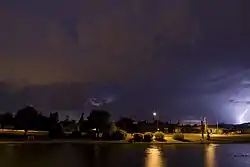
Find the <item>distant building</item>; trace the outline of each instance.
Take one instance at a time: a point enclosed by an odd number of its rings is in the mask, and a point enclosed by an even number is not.
[[[16,128],[12,125],[4,125],[4,129],[13,129]]]
[[[185,125],[200,125],[201,124],[201,120],[192,119],[188,119],[186,120],[182,120],[180,123],[180,124]]]

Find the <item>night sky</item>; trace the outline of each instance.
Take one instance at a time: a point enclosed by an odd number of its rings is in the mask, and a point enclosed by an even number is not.
[[[0,0],[0,112],[13,112],[27,104],[31,104],[45,113],[52,111],[57,111],[62,114],[69,113],[73,117],[80,116],[81,111],[87,113],[93,108],[107,109],[115,119],[121,116],[134,116],[139,119],[151,119],[154,108],[162,120],[195,119],[206,116],[209,121],[239,122],[240,117],[246,121],[250,121],[250,113],[246,112],[245,117],[241,116],[250,104],[247,103],[250,98],[250,9],[250,2],[246,0],[140,0],[44,0],[40,1],[28,0]],[[237,104],[231,100],[238,100]]]

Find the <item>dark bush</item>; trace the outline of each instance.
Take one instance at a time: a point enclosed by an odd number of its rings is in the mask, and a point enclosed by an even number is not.
[[[26,139],[24,135],[23,137],[22,133],[21,135],[19,134],[15,134],[1,133],[0,136],[1,139],[12,139],[10,140],[23,139],[21,140]]]
[[[60,138],[65,136],[63,132],[53,131],[49,131],[49,137],[52,138]]]
[[[182,133],[176,133],[174,134],[173,134],[172,138],[175,140],[180,140],[180,141],[184,140],[184,134]]]
[[[145,142],[149,142],[153,141],[153,136],[154,136],[152,132],[146,132],[144,135],[144,140]]]
[[[165,141],[164,136],[165,138],[165,134],[164,133],[159,131],[160,132],[155,132],[154,137],[155,135],[155,140],[160,141]]]
[[[56,129],[51,129],[49,132],[49,137],[52,138],[57,138],[64,137],[65,136],[62,130],[58,128]]]
[[[125,140],[127,135],[127,132],[123,130],[119,129],[117,131],[111,134],[110,139],[113,140]]]
[[[133,141],[138,142],[142,142],[143,140],[143,134],[139,133],[135,133],[133,136]]]
[[[53,126],[49,129],[49,137],[52,138],[58,138],[66,136],[65,135],[60,125],[61,124],[57,124]]]
[[[82,136],[80,131],[73,131],[71,135],[71,137],[76,138],[80,138]]]
[[[84,136],[84,138],[94,140],[100,139],[98,137],[98,134],[96,132],[92,131],[88,131]]]

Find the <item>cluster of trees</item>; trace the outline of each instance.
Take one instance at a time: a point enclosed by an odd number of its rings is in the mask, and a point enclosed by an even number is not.
[[[70,131],[75,136],[81,136],[82,132],[86,134],[92,135],[93,137],[97,138],[101,136],[108,138],[115,135],[116,138],[120,138],[124,137],[125,133],[120,130],[116,127],[115,123],[110,121],[110,115],[107,111],[99,110],[93,110],[90,114],[87,119],[84,119],[84,115],[82,114],[78,121],[73,120],[69,120],[69,116],[63,121],[59,121],[59,114],[56,112],[51,114],[47,117],[43,115],[39,112],[32,106],[27,106],[19,110],[18,110],[15,116],[9,113],[7,113],[0,115],[0,123],[2,129],[6,128],[10,128],[20,130],[24,130],[26,136],[28,131],[28,130],[32,130],[49,131],[50,137],[61,137],[65,135],[63,131]]]
[[[18,110],[17,114],[14,117],[11,113],[7,113],[0,115],[0,121],[1,127],[2,129],[7,128],[17,129],[20,130],[24,130],[26,136],[27,131],[30,130],[40,130],[49,131],[58,126],[59,121],[59,117],[58,113],[51,113],[49,117],[44,116],[33,107],[31,106],[27,106],[23,108],[19,110]]]
[[[86,120],[83,113],[79,119],[80,120],[70,120],[68,116],[64,121],[59,121],[59,114],[56,112],[52,113],[48,116],[44,116],[41,112],[37,111],[33,106],[26,106],[18,111],[14,117],[11,113],[7,113],[0,115],[0,123],[2,129],[6,128],[10,128],[24,130],[26,136],[29,129],[30,130],[49,131],[49,136],[53,138],[58,137],[66,137],[67,131],[71,133],[69,134],[74,137],[87,137],[93,139],[121,140],[122,140],[128,137],[128,133],[133,133],[134,135],[127,140],[140,141],[152,141],[154,136],[154,139],[160,141],[164,141],[164,133],[159,131],[155,132],[156,130],[156,123],[149,123],[146,121],[141,121],[137,122],[132,119],[128,118],[122,118],[118,121],[116,123],[109,120],[111,116],[107,111],[101,110],[93,110],[87,118]],[[162,131],[166,133],[175,133],[178,126],[178,124],[172,124],[157,122],[157,127]],[[176,139],[182,139],[185,137],[180,133],[187,132],[191,132],[198,126],[179,126],[180,132],[173,137]]]

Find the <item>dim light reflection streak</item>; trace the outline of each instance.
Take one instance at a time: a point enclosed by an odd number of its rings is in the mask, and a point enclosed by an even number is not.
[[[210,144],[206,146],[205,149],[205,167],[216,167],[215,158],[216,145],[212,144]]]
[[[145,160],[145,166],[148,167],[163,167],[165,166],[161,148],[160,148],[157,146],[152,146],[148,147],[145,151],[146,155]]]

